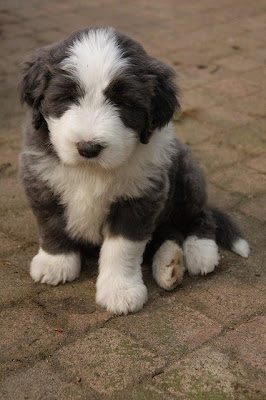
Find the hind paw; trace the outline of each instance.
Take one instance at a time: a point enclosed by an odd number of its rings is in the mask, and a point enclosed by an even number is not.
[[[219,263],[219,258],[218,247],[215,241],[210,239],[199,238],[196,236],[189,236],[185,241],[183,246],[185,262],[185,266],[191,275],[205,275],[213,271]]]
[[[152,268],[153,268],[153,276],[158,285],[163,288],[167,290],[173,290],[182,281],[184,272],[183,261],[183,253],[181,248],[174,241],[166,240],[162,245],[156,253],[154,257]]]

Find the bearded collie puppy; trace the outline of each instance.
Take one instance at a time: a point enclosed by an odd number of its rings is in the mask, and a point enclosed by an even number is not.
[[[54,285],[77,279],[81,268],[81,253],[97,246],[100,250],[96,302],[113,313],[122,314],[139,311],[147,300],[147,289],[143,282],[141,267],[144,256],[149,255],[152,259],[153,276],[159,286],[170,291],[181,282],[185,268],[193,275],[211,273],[219,263],[218,244],[244,257],[249,256],[249,245],[234,222],[223,212],[208,205],[205,182],[202,172],[193,160],[187,147],[178,141],[173,133],[170,121],[175,111],[179,109],[178,89],[174,82],[175,72],[162,62],[148,55],[140,44],[111,28],[79,30],[66,39],[38,50],[26,64],[20,88],[22,102],[26,102],[29,107],[24,130],[24,147],[20,157],[20,176],[29,201],[38,223],[40,238],[40,250],[31,262],[30,273],[34,281]]]

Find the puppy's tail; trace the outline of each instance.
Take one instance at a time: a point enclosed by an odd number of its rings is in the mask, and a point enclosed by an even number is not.
[[[227,214],[216,208],[211,208],[213,215],[216,222],[216,240],[217,244],[227,249],[231,250],[235,253],[247,259],[250,253],[250,248],[248,243],[243,237],[240,230],[237,225]]]

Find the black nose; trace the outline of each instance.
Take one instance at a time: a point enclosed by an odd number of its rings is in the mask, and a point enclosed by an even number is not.
[[[103,147],[102,145],[93,143],[94,142],[87,141],[89,142],[84,141],[77,143],[77,148],[80,155],[87,158],[93,158],[98,156]]]

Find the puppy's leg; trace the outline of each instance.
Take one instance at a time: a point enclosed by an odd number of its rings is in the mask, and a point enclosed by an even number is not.
[[[42,210],[34,210],[38,218],[40,237],[40,248],[38,253],[32,260],[30,267],[30,274],[34,281],[44,283],[55,286],[60,283],[64,283],[68,281],[72,281],[79,277],[81,266],[81,259],[79,249],[75,243],[69,238],[65,232],[61,213],[52,213],[43,218]]]
[[[130,312],[135,312],[141,309],[147,300],[147,289],[142,280],[141,262],[147,240],[139,241],[132,241],[120,236],[114,236],[106,237],[101,249],[99,267],[99,275],[97,281],[97,287],[96,300],[98,304],[104,307],[109,311],[118,314],[127,314]]]
[[[183,257],[183,251],[175,241],[166,239],[154,255],[152,267],[153,272],[153,276],[158,285],[163,288],[167,290],[171,290],[175,288],[182,281],[184,272]]]

